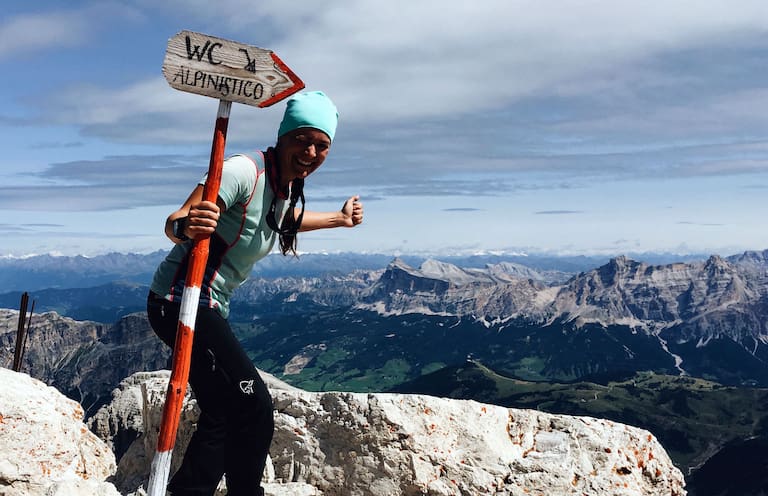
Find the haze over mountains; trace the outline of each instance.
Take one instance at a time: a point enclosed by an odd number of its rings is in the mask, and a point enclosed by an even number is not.
[[[511,331],[522,328],[571,330],[569,337],[574,340],[590,325],[601,329],[590,337],[590,348],[597,347],[596,336],[603,336],[611,352],[582,370],[569,358],[571,371],[554,363],[533,371],[532,375],[563,380],[593,373],[636,368],[632,362],[646,362],[648,368],[667,372],[707,376],[728,384],[768,384],[767,318],[768,310],[768,250],[726,257],[714,255],[699,261],[652,264],[620,256],[593,268],[581,269],[590,260],[533,258],[534,264],[526,265],[496,256],[446,261],[396,258],[382,268],[382,255],[305,256],[298,260],[273,257],[233,297],[233,322],[244,322],[302,314],[319,329],[336,327],[318,310],[333,311],[328,319],[342,321],[353,316],[367,320],[418,315],[452,325],[478,326],[515,338],[526,335],[528,352],[551,357],[553,352],[544,350],[554,334],[546,333],[536,339],[541,349],[532,350],[531,335]],[[113,255],[91,259],[42,257],[12,261],[6,259],[0,266],[0,277],[8,288],[39,285],[43,278],[68,287],[34,291],[38,312],[53,310],[64,316],[110,323],[129,313],[143,311],[146,287],[161,252],[145,255]],[[18,304],[18,291],[0,295],[0,307],[15,308]],[[516,370],[507,363],[506,372]],[[269,277],[275,273],[288,275]]]
[[[0,283],[6,291],[33,291],[50,288],[73,288],[94,286],[118,280],[142,283],[148,283],[154,270],[168,251],[160,250],[146,254],[124,253],[111,253],[92,257],[76,256],[34,255],[23,257],[0,256]],[[269,278],[289,276],[313,276],[329,273],[347,273],[356,270],[372,270],[385,268],[393,259],[393,255],[371,253],[367,254],[350,253],[330,254],[307,253],[301,255],[298,259],[274,254],[269,256],[254,267],[253,275]],[[519,254],[488,253],[482,254],[440,256],[435,258],[462,267],[482,268],[487,265],[508,262],[517,263],[540,271],[557,270],[567,273],[577,273],[603,264],[610,258],[605,256],[563,256],[540,254]],[[658,264],[705,259],[707,255],[646,254],[634,255],[635,259]],[[413,266],[418,266],[431,257],[426,255],[400,255],[402,260]]]

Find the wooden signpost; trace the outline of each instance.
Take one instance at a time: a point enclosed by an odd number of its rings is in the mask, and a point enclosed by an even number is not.
[[[216,202],[219,190],[229,116],[232,101],[259,107],[267,107],[301,90],[305,85],[272,51],[190,31],[182,31],[169,40],[163,65],[163,73],[170,86],[179,90],[220,99],[215,126],[207,179],[204,187],[203,200]],[[196,316],[203,276],[208,255],[210,237],[196,237],[190,256],[189,267],[183,293],[173,353],[172,369],[164,406],[156,453],[152,463],[147,491],[147,496],[165,496],[169,476],[172,454],[187,385]]]
[[[190,31],[182,31],[169,40],[163,67],[163,73],[170,86],[179,90],[217,98],[221,100],[261,107],[267,107],[302,89],[305,85],[272,51]]]

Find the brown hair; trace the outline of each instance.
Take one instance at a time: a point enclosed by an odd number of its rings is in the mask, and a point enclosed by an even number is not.
[[[275,206],[277,198],[273,198],[271,211],[267,218],[271,228],[279,234],[279,243],[282,254],[287,256],[290,252],[293,256],[297,256],[297,234],[303,218],[305,201],[303,192],[304,182],[304,178],[296,178],[291,183],[291,192],[290,196],[289,207],[282,220],[278,229],[274,218]],[[295,215],[295,209],[299,200],[301,200],[301,211],[297,218]]]

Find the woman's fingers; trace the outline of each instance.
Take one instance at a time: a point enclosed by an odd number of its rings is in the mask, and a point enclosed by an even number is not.
[[[216,203],[207,201],[202,201],[193,205],[190,209],[187,222],[189,229],[194,235],[203,234],[211,234],[215,229],[217,225],[220,213],[220,209]]]

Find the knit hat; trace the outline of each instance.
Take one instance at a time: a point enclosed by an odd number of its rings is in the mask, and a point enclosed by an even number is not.
[[[278,133],[278,137],[296,129],[306,127],[314,128],[324,132],[333,141],[338,121],[338,111],[333,102],[321,91],[296,94],[287,101],[287,106]]]

